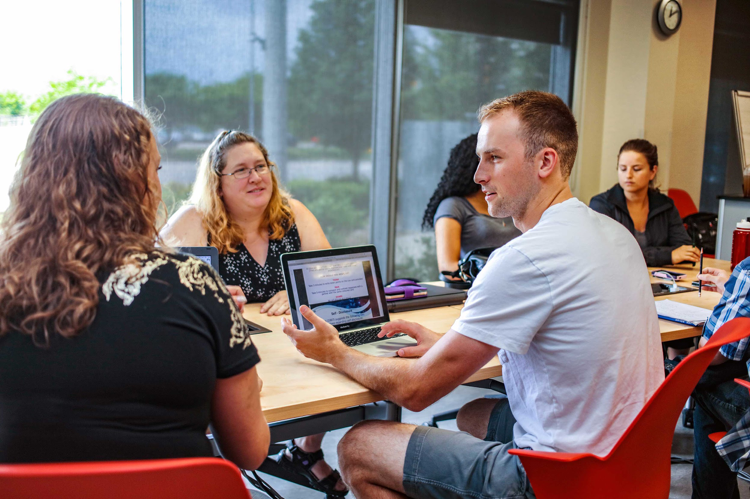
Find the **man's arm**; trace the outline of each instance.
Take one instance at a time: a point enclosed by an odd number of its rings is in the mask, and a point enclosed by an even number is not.
[[[710,272],[716,269],[704,268],[704,276],[711,274],[712,279],[705,279],[716,283],[723,293],[722,302],[715,307],[704,328],[704,332],[699,344],[699,348],[704,346],[712,335],[727,322],[736,317],[750,317],[750,276],[742,261],[737,267],[732,274],[727,277],[727,273],[722,271]],[[744,356],[748,346],[748,341],[744,339],[736,343],[725,345],[718,350],[710,365],[716,365],[721,364],[729,360],[740,361]]]
[[[718,350],[709,365],[713,366],[725,363],[729,360],[723,355],[720,350]],[[704,337],[701,337],[698,348],[701,348],[707,343],[708,339]]]
[[[308,331],[299,330],[286,318],[282,318],[282,328],[302,354],[309,358],[332,365],[363,385],[379,393],[389,400],[412,411],[420,411],[450,392],[487,363],[498,352],[498,348],[469,338],[451,330],[438,340],[422,357],[415,359],[373,357],[348,347],[342,343],[335,328],[318,317],[307,307],[302,307],[303,316],[315,327]],[[402,331],[413,334],[405,327]]]

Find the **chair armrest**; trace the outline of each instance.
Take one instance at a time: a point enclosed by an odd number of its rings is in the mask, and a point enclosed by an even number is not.
[[[708,437],[712,442],[717,443],[728,433],[726,432],[720,431],[722,432],[717,432],[709,434]]]
[[[546,452],[516,449],[510,449],[508,453],[519,457],[533,489],[538,497],[562,499],[580,499],[584,497],[602,497],[598,495],[591,495],[591,489],[592,481],[589,477],[601,475],[600,471],[604,464],[599,457],[589,453],[568,453]]]
[[[601,460],[599,457],[589,453],[571,453],[551,452],[537,451],[522,449],[511,449],[507,452],[512,455],[516,455],[522,458],[526,458],[538,461],[548,461],[564,463],[565,462],[572,462],[584,458],[593,458],[597,460]]]

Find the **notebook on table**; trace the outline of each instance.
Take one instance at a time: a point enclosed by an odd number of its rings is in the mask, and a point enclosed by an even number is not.
[[[466,290],[454,288],[433,285],[422,283],[418,283],[419,288],[423,288],[425,291],[424,295],[409,299],[388,301],[388,310],[392,313],[454,305],[461,305],[465,300],[467,295]]]
[[[210,246],[204,246],[200,247],[179,247],[173,248],[178,252],[190,254],[202,260],[213,267],[218,275],[219,273],[219,256],[217,248]],[[251,335],[271,332],[269,329],[243,318]]]
[[[659,318],[692,326],[699,326],[705,323],[713,310],[694,306],[665,299],[656,302],[656,309]]]
[[[301,304],[308,306],[320,317],[336,328],[342,341],[349,346],[365,353],[377,356],[393,356],[400,348],[415,345],[415,340],[402,334],[389,338],[377,338],[381,326],[390,321],[376,250],[372,245],[282,254],[281,261],[293,323],[300,329],[309,330],[313,327],[300,313]]]

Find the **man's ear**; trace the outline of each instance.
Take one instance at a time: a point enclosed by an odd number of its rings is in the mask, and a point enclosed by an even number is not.
[[[537,155],[538,173],[541,178],[547,178],[557,169],[559,169],[559,154],[552,148],[547,147],[541,150]]]

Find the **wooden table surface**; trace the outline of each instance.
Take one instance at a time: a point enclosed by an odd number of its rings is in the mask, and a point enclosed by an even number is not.
[[[703,290],[700,297],[697,291],[657,297],[657,301],[667,299],[712,310],[719,301],[721,294],[717,292]],[[662,337],[662,342],[667,341],[698,336],[702,333],[703,326],[694,327],[664,320],[659,320]],[[690,264],[682,264],[662,268],[687,274],[685,278],[676,283],[684,287],[691,287],[691,283],[696,280],[699,269],[698,264],[694,267]],[[704,267],[715,267],[730,272],[730,262],[721,260],[706,259],[704,261]],[[668,281],[651,277],[652,282],[668,282]],[[650,272],[656,268],[649,268]]]
[[[264,383],[261,395],[261,401],[265,417],[270,422],[326,412],[383,400],[379,394],[364,387],[330,366],[307,359],[297,352],[289,340],[281,331],[279,317],[268,317],[259,313],[260,304],[245,305],[245,317],[272,330],[272,332],[252,336],[261,358],[258,371]],[[442,307],[430,309],[391,314],[391,318],[418,322],[430,329],[440,332],[447,332],[460,313],[460,308],[450,307]],[[496,356],[492,361],[469,378],[466,382],[485,379],[502,375],[502,369]]]
[[[258,366],[259,375],[265,382],[260,396],[264,414],[268,422],[272,422],[331,411],[382,400],[379,394],[368,389],[331,367],[305,358],[297,352],[287,337],[281,332],[280,317],[269,317],[259,313],[260,304],[247,304],[245,308],[244,317],[273,331],[253,336],[253,340],[258,349],[262,361]],[[391,314],[391,318],[417,322],[428,328],[441,333],[448,331],[460,314],[461,306],[444,307]],[[666,298],[710,309],[718,303],[720,295],[714,292],[703,291],[699,298],[697,291],[658,298]],[[659,320],[663,341],[701,335],[701,327],[692,327],[668,321]],[[501,376],[502,369],[496,356],[490,363],[466,380],[467,382]],[[688,264],[664,268],[689,274],[680,284],[689,286],[699,271]],[[729,270],[729,262],[705,259],[704,265]],[[664,282],[653,278],[651,282]]]

